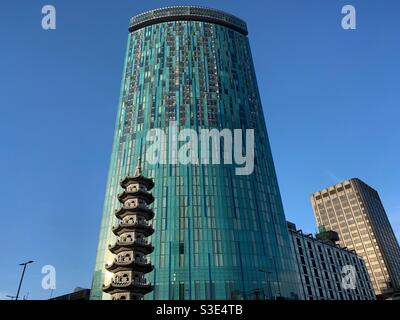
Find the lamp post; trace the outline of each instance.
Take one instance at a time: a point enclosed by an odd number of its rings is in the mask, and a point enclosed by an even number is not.
[[[260,269],[257,271],[264,273],[266,285],[266,287],[268,282],[269,293],[269,297],[272,301],[272,290],[271,285],[268,278],[267,279],[268,275],[272,274],[272,272],[261,269]]]
[[[23,270],[20,281],[17,292],[15,299],[16,300],[18,300],[19,294],[21,287],[24,276],[26,270],[26,266],[29,264],[33,263],[35,261],[30,260],[30,261],[23,263],[20,264],[20,266],[23,266]]]

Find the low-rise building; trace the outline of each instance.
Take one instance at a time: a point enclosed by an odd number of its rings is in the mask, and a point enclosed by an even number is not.
[[[77,287],[72,293],[68,293],[63,295],[51,298],[48,300],[89,300],[90,293],[90,289],[83,288]]]
[[[335,243],[339,240],[337,232],[323,230],[314,237],[313,235],[304,233],[296,228],[295,224],[288,222],[288,227],[291,240],[292,249],[294,253],[299,273],[302,295],[304,300],[374,300],[376,299],[368,273],[363,259],[352,250],[340,246]]]

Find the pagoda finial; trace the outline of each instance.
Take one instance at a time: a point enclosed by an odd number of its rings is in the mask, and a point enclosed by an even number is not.
[[[140,158],[139,156],[137,165],[134,176],[137,177],[141,176],[142,172],[141,161],[141,156]]]

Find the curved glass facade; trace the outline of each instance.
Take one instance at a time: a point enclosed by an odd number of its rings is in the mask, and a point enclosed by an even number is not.
[[[153,128],[168,128],[170,121],[176,121],[180,129],[191,128],[197,131],[203,128],[255,130],[255,159],[254,172],[250,175],[236,175],[234,164],[204,165],[163,164],[152,165],[143,160],[143,173],[154,178],[154,230],[151,241],[155,248],[150,258],[155,267],[153,272],[147,275],[147,279],[154,284],[155,290],[145,299],[259,299],[281,297],[296,299],[299,291],[293,256],[263,115],[247,34],[216,21],[185,18],[174,20],[169,16],[168,20],[146,25],[130,32],[129,36],[105,201],[91,295],[91,299],[110,299],[101,290],[102,284],[111,278],[103,266],[114,258],[108,251],[108,245],[116,240],[110,228],[118,223],[113,213],[118,206],[117,194],[121,192],[119,181],[134,170],[138,158],[146,159],[146,133]],[[170,151],[172,137],[168,137],[166,147]]]

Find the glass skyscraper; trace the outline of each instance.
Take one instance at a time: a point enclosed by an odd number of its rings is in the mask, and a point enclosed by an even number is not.
[[[268,138],[248,39],[246,23],[234,16],[217,10],[188,6],[157,9],[133,17],[130,22],[122,85],[98,247],[91,295],[91,299],[110,299],[102,290],[102,285],[110,281],[111,275],[105,269],[105,265],[114,259],[107,246],[116,240],[110,228],[119,223],[113,212],[119,206],[116,195],[122,191],[118,181],[134,171],[138,158],[142,157],[144,174],[154,179],[154,234],[149,238],[156,249],[149,257],[155,269],[145,277],[154,285],[154,291],[144,299],[262,299],[266,297],[296,299],[299,293],[299,285]],[[198,131],[203,128],[226,129],[254,129],[255,148],[254,153],[254,172],[249,175],[236,175],[236,164],[150,164],[146,159],[146,151],[149,145],[146,138],[148,131],[154,128],[167,129],[171,121],[175,121],[179,128],[190,128]],[[171,152],[172,137],[168,136],[165,152]]]

